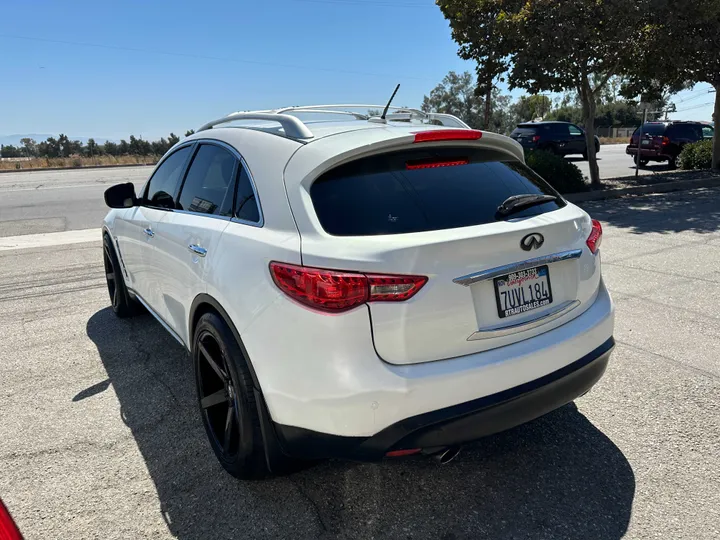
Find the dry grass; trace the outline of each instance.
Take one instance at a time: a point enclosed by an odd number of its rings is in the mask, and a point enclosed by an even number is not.
[[[609,144],[628,144],[629,138],[630,137],[600,137],[600,143],[604,145]]]
[[[128,156],[106,156],[87,157],[75,156],[64,158],[33,158],[29,160],[19,161],[0,161],[0,170],[28,170],[50,168],[67,168],[80,167],[124,165],[153,165],[158,162],[159,156],[154,155],[146,156],[126,155]]]

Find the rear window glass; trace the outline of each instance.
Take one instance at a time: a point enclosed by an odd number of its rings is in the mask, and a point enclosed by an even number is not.
[[[511,135],[513,136],[522,135],[534,135],[538,130],[537,128],[533,127],[518,127],[513,131]]]
[[[666,128],[666,124],[645,124],[642,129],[644,135],[661,136],[665,134]],[[640,128],[637,128],[634,135],[638,134]]]
[[[325,232],[338,236],[358,236],[398,234],[472,226],[497,221],[496,210],[509,196],[524,194],[546,194],[558,196],[557,200],[511,214],[513,219],[537,215],[557,209],[565,205],[559,195],[544,181],[531,170],[518,161],[509,160],[506,155],[487,151],[464,148],[437,148],[390,153],[357,160],[332,170],[318,178],[312,185],[310,192],[316,213]]]

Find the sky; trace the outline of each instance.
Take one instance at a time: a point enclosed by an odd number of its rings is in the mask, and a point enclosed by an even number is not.
[[[474,72],[474,65],[459,58],[447,23],[433,0],[266,0],[146,1],[24,0],[20,2],[4,1],[0,21],[0,136],[21,133],[64,133],[74,136],[119,139],[134,135],[149,139],[185,131],[233,111],[274,108],[282,106],[333,103],[385,103],[398,82],[401,86],[395,104],[419,107],[423,98],[450,70]],[[709,85],[701,85],[678,96],[678,118],[710,120],[713,96],[698,91]]]

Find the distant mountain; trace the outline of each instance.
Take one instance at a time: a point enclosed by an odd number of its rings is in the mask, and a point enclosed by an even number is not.
[[[48,137],[53,137],[57,138],[59,134],[14,134],[12,135],[0,135],[0,144],[17,146],[21,145],[20,140],[24,138],[29,138],[33,139],[37,142],[45,141]],[[79,140],[85,145],[90,137],[74,136],[68,135],[69,140]],[[109,139],[101,137],[91,137],[99,144],[103,144]],[[112,142],[118,142],[117,140]]]

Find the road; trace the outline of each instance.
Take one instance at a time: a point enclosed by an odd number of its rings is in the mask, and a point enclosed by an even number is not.
[[[720,270],[720,188],[587,204],[587,209],[604,223],[605,233],[602,251],[605,279],[617,304],[617,347],[605,376],[588,395],[534,422],[467,446],[454,462],[441,468],[430,459],[417,457],[368,464],[325,461],[298,473],[264,482],[238,482],[227,475],[216,462],[206,439],[195,403],[192,369],[184,352],[149,315],[122,321],[112,315],[104,282],[99,240],[67,245],[67,232],[42,236],[46,247],[37,247],[34,234],[21,239],[20,248],[0,249],[0,472],[0,492],[27,538],[178,538],[182,539],[229,538],[577,539],[664,538],[701,540],[720,538]]]
[[[625,153],[626,144],[613,144],[611,145],[602,145],[601,150],[598,154],[598,164],[601,178],[612,178],[633,175],[635,174],[635,166],[632,158]],[[652,163],[647,166],[640,169],[640,175],[646,175],[668,170],[667,164],[662,163]],[[578,166],[585,177],[589,179],[589,169],[588,162],[583,160],[581,156],[568,156],[566,159]]]
[[[11,236],[83,229],[99,226],[106,212],[103,200],[103,191],[115,183],[134,182],[138,191],[152,171],[153,167],[140,166],[132,167],[57,171],[38,171],[0,174],[0,236]],[[607,178],[634,174],[634,167],[630,158],[624,154],[625,145],[608,145],[602,147],[599,157],[601,176]],[[589,176],[588,164],[577,157],[572,156],[567,158],[578,166],[585,176]],[[640,174],[651,174],[655,171],[666,170],[664,165],[650,166]]]

